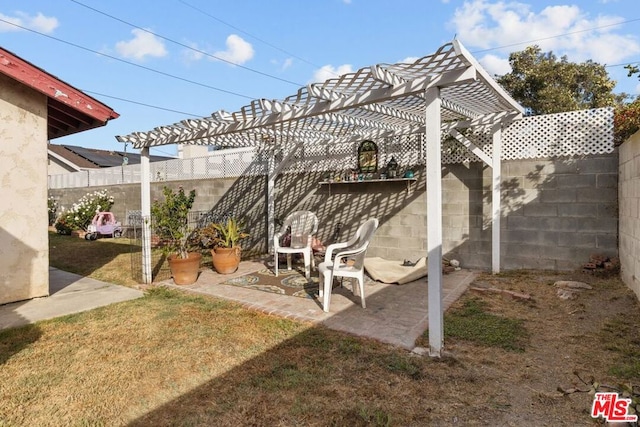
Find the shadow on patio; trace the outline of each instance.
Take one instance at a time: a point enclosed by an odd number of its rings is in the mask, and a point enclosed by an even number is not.
[[[208,268],[203,268],[196,283],[185,286],[176,286],[171,279],[156,284],[237,302],[248,308],[281,317],[320,324],[332,329],[374,339],[389,344],[412,350],[415,345],[415,340],[428,328],[428,310],[427,277],[403,285],[387,284],[367,280],[365,286],[367,308],[363,309],[360,304],[360,298],[352,294],[350,284],[345,283],[345,287],[334,289],[329,313],[324,312],[317,298],[307,298],[285,295],[232,285],[222,284],[231,279],[243,276],[271,267],[273,263],[262,259],[242,261],[237,272],[229,275],[221,275]],[[443,275],[443,305],[444,311],[462,295],[477,275],[475,271],[462,270]],[[317,278],[318,272],[312,270],[312,277]]]

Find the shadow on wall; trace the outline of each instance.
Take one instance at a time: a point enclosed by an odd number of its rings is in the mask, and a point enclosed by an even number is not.
[[[238,219],[244,226],[245,231],[249,233],[249,237],[242,241],[242,247],[243,255],[251,256],[267,252],[266,242],[267,230],[266,187],[266,176],[241,176],[235,180],[228,189],[213,206],[209,207],[198,221],[198,226],[202,226],[209,222],[223,221],[227,218],[232,217]],[[215,180],[212,185],[217,185]]]
[[[609,256],[617,256],[617,154],[596,156],[503,162],[503,176],[501,198],[501,253],[502,267],[508,269],[528,268],[535,269],[571,270],[579,268],[594,253],[603,253]],[[457,236],[446,241],[444,251],[447,257],[459,259],[465,267],[486,269],[491,267],[491,200],[491,169],[479,163],[468,165],[447,165],[445,180],[462,182],[468,200],[450,204],[443,211],[443,217],[449,217],[444,233],[449,236]],[[468,217],[466,222],[462,214],[463,204],[468,204]],[[443,196],[446,201],[447,191],[443,189]]]
[[[381,226],[412,202],[424,196],[425,188],[424,168],[416,168],[416,181],[412,183],[411,191],[407,191],[405,182],[376,182],[339,183],[320,185],[324,172],[314,172],[303,174],[282,174],[276,182],[277,191],[275,213],[276,219],[281,221],[291,212],[298,210],[311,210],[318,216],[319,222],[318,238],[326,245],[349,239],[366,219],[374,217],[378,218]],[[426,227],[423,234],[426,236]]]
[[[13,356],[40,338],[41,330],[36,326],[31,325],[20,327],[14,327],[14,325],[25,325],[25,318],[19,314],[19,308],[26,302],[22,301],[0,305],[0,364],[3,364]],[[30,267],[21,267],[17,270],[14,264],[19,259],[32,260],[35,255],[35,251],[26,245],[19,239],[0,226],[0,256],[3,261],[11,265],[2,264],[2,271],[17,271],[26,272],[30,271]],[[12,276],[4,274],[0,278],[1,291],[5,295],[9,295],[8,290],[12,284]]]

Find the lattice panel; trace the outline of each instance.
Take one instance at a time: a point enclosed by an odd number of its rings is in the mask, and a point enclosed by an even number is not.
[[[526,117],[521,120],[513,122],[503,133],[503,160],[537,158],[610,153],[614,151],[613,128],[613,108],[603,108],[602,109],[584,110],[554,114]]]
[[[482,161],[476,155],[469,151],[457,140],[450,138],[446,138],[442,143],[442,164],[454,164],[468,162],[473,162]],[[492,136],[487,133],[478,133],[470,131],[465,133],[465,138],[478,147],[482,149],[482,151],[489,155],[492,155]]]
[[[529,117],[515,121],[502,132],[502,160],[511,160],[612,153],[614,149],[613,132],[613,108],[605,108]],[[267,171],[267,153],[251,148],[225,150],[201,158],[180,159],[151,163],[151,181],[157,181],[234,177],[246,175],[265,175]],[[357,167],[357,149],[360,141],[345,143],[306,141],[283,172],[288,173],[298,173],[324,171],[344,171]],[[49,176],[49,188],[66,188],[140,182],[140,165],[127,166]],[[401,137],[373,139],[378,146],[378,165],[383,168],[393,156],[401,169],[425,163],[425,134],[415,134]],[[442,147],[442,163],[447,164],[481,161],[456,140],[445,137]],[[470,129],[463,133],[466,138],[490,156],[492,151],[492,139],[491,134]],[[286,154],[283,149],[277,160],[281,160]]]

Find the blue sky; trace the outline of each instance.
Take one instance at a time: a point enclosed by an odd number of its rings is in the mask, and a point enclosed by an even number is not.
[[[617,81],[616,93],[640,94],[640,83],[636,77],[628,78],[623,65],[640,62],[640,15],[636,0],[610,0],[570,2],[529,1],[525,2],[466,0],[238,0],[234,1],[202,0],[112,0],[108,2],[91,0],[29,0],[0,4],[0,45],[107,104],[121,115],[105,127],[62,138],[54,139],[53,143],[123,151],[124,144],[117,142],[115,136],[175,123],[187,118],[208,116],[218,110],[235,111],[257,98],[280,99],[294,93],[300,86],[377,63],[394,63],[431,54],[440,46],[456,37],[492,75],[509,72],[508,54],[533,44],[575,63],[590,60],[606,65],[610,76]],[[176,155],[175,146],[152,148],[152,154]]]

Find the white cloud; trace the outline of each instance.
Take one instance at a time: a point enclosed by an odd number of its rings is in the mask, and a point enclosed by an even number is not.
[[[245,63],[254,57],[254,50],[251,44],[235,34],[232,34],[227,37],[226,42],[227,49],[223,51],[216,51],[213,55],[219,58],[232,63],[240,65]]]
[[[309,83],[319,82],[323,82],[329,79],[337,77],[341,75],[353,72],[352,66],[349,64],[344,64],[337,67],[333,67],[332,65],[326,65],[315,71],[311,81]]]
[[[16,16],[8,16],[0,13],[0,18],[11,23],[0,22],[0,32],[4,32],[21,31],[23,27],[47,34],[51,34],[59,25],[58,19],[54,17],[48,17],[40,13],[36,14],[34,17],[22,12],[16,12]]]
[[[483,57],[478,59],[482,67],[493,77],[496,75],[501,76],[510,72],[511,72],[511,67],[507,58],[502,58],[492,54],[488,54]]]
[[[184,49],[182,53],[183,58],[188,62],[192,62],[201,60],[205,54],[205,50],[201,48],[195,43],[189,43],[190,49]]]
[[[620,33],[620,28],[614,25],[625,20],[625,17],[600,15],[594,18],[577,6],[558,5],[546,7],[538,11],[534,10],[530,4],[506,1],[471,0],[466,2],[456,10],[449,24],[462,42],[468,48],[490,49],[505,46],[495,51],[504,54],[523,50],[526,46],[536,44],[545,52],[551,51],[558,56],[566,55],[570,61],[580,62],[589,59],[602,64],[610,64],[634,57],[640,52],[640,45],[634,35]]]
[[[142,60],[148,57],[165,57],[168,53],[162,40],[149,32],[136,28],[131,31],[134,37],[130,40],[117,42],[115,47],[117,52],[124,57],[138,60]]]
[[[293,63],[293,62],[292,58],[287,58],[283,63],[281,68],[282,70],[286,70],[286,69],[290,68]]]

